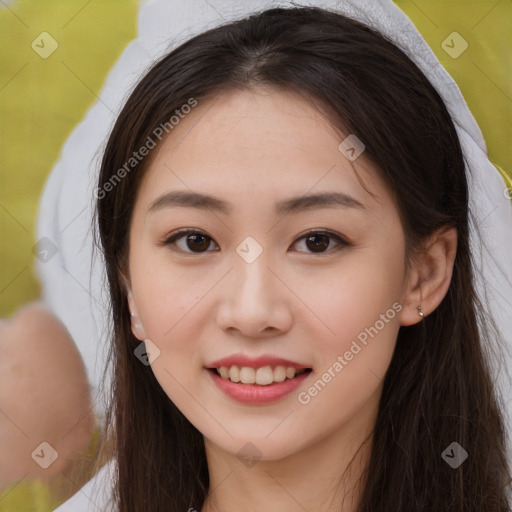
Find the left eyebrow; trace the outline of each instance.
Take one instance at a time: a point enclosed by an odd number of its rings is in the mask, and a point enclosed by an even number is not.
[[[369,213],[363,204],[354,198],[344,193],[336,192],[325,192],[315,194],[299,196],[290,198],[277,202],[275,206],[275,212],[279,215],[298,213],[315,209],[339,207],[344,208],[353,208]],[[232,206],[227,202],[219,198],[206,194],[189,191],[172,191],[164,194],[151,203],[147,213],[152,213],[164,208],[175,207],[189,207],[215,211],[224,214],[229,214],[233,212]]]
[[[367,212],[366,207],[360,202],[354,198],[344,193],[336,192],[327,192],[295,197],[281,201],[276,203],[275,210],[277,214],[282,215],[292,213],[297,213],[314,209],[340,207],[343,208],[352,208]]]

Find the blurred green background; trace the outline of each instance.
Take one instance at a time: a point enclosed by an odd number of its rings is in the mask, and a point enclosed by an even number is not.
[[[0,299],[0,317],[10,316],[21,306],[40,297],[40,288],[33,271],[34,228],[39,198],[47,176],[57,160],[63,143],[94,102],[109,71],[129,41],[136,37],[137,0],[0,0]],[[500,170],[505,184],[512,185],[512,110],[511,51],[512,2],[508,0],[440,0],[397,0],[396,4],[411,18],[447,70],[458,84],[485,137],[491,159]],[[57,479],[53,483],[21,482],[0,494],[0,512],[48,512],[77,490]],[[42,59],[30,44],[43,32],[48,32],[58,43],[58,49],[47,59]],[[448,37],[455,31],[464,39],[451,43]],[[469,46],[460,54],[456,55],[465,45],[464,40]]]

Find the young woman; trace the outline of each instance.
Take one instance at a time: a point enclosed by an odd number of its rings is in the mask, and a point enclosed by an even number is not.
[[[112,484],[113,511],[337,510],[346,512],[395,511],[506,511],[509,507],[509,474],[503,419],[482,345],[497,338],[476,294],[465,157],[451,116],[435,88],[406,54],[373,29],[341,14],[311,7],[268,10],[202,33],[165,55],[139,82],[119,116],[106,146],[96,191],[99,243],[104,256],[111,301],[113,387],[106,428],[116,458]]]

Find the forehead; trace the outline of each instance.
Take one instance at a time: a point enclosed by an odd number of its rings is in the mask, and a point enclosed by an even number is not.
[[[369,211],[375,210],[375,200],[365,190],[360,181],[379,198],[386,199],[387,192],[375,168],[363,153],[351,162],[339,147],[349,134],[339,134],[317,109],[298,94],[267,88],[259,88],[253,91],[230,91],[198,104],[195,108],[181,118],[161,145],[151,165],[147,169],[138,194],[147,209],[152,200],[166,190],[190,190],[224,197],[231,201],[261,201],[267,197],[282,198],[302,194],[331,190],[344,192],[365,205]]]

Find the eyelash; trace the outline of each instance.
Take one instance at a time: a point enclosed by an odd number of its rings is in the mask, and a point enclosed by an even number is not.
[[[348,241],[339,235],[333,232],[325,230],[311,230],[303,235],[295,241],[294,241],[292,245],[301,240],[306,239],[311,236],[327,236],[337,241],[338,246],[333,249],[328,249],[330,250],[320,252],[308,251],[309,254],[319,254],[319,255],[332,253],[347,247],[353,246],[354,244]],[[214,240],[204,232],[199,230],[186,228],[177,231],[164,240],[160,245],[163,246],[167,246],[174,245],[177,240],[191,234],[196,234],[201,235],[212,241]],[[180,249],[170,248],[174,251],[191,255],[196,254],[202,254],[213,251],[184,251]]]

